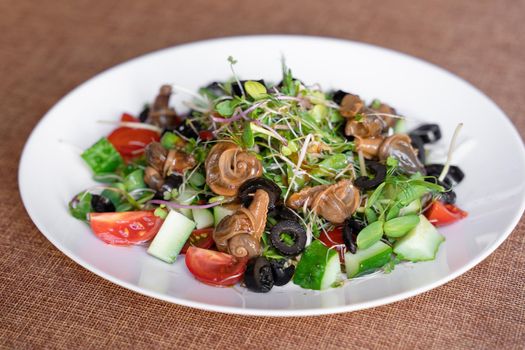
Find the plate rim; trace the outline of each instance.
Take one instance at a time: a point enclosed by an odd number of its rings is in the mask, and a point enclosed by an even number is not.
[[[308,316],[316,316],[343,313],[367,309],[384,305],[407,299],[438,287],[460,276],[473,268],[484,260],[491,254],[507,239],[517,226],[525,210],[525,194],[521,199],[521,205],[502,235],[492,244],[484,249],[477,258],[470,261],[457,271],[421,287],[374,300],[348,305],[309,309],[268,309],[242,308],[231,306],[223,306],[188,300],[141,288],[125,281],[120,280],[80,259],[68,249],[60,244],[31,210],[28,195],[24,190],[24,181],[21,181],[27,161],[28,150],[31,146],[36,132],[49,115],[63,103],[71,95],[99,77],[111,72],[126,64],[147,58],[177,48],[187,48],[220,41],[251,40],[319,40],[361,46],[378,51],[384,51],[427,66],[444,74],[464,84],[485,98],[503,117],[502,122],[505,122],[521,146],[521,156],[525,159],[525,146],[522,138],[515,126],[505,112],[488,96],[481,90],[464,78],[434,63],[406,53],[389,48],[358,41],[324,36],[279,34],[263,35],[246,35],[219,37],[183,43],[148,52],[118,63],[97,73],[79,84],[58,99],[33,127],[30,134],[25,143],[20,156],[17,178],[19,187],[19,191],[25,211],[43,236],[56,248],[69,258],[87,270],[119,286],[140,294],[167,302],[211,312],[248,316],[285,317]]]

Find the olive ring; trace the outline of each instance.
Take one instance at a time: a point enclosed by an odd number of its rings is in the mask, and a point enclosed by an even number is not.
[[[259,189],[266,191],[269,197],[268,211],[275,209],[276,203],[280,196],[282,191],[279,186],[270,180],[263,178],[253,178],[244,182],[239,188],[238,193],[238,197],[242,204],[247,208],[251,203],[253,198],[253,194]]]
[[[305,229],[297,222],[292,220],[283,220],[274,225],[271,230],[270,235],[270,240],[274,248],[282,254],[289,256],[296,255],[300,253],[304,250],[306,243],[307,238]],[[289,245],[281,239],[281,234],[288,234],[291,238],[293,240],[293,244]]]
[[[363,190],[367,190],[375,188],[381,184],[385,180],[387,171],[386,166],[380,163],[373,161],[367,161],[366,166],[371,169],[374,174],[374,178],[369,178],[366,176],[361,176],[355,179],[354,183],[359,189]]]

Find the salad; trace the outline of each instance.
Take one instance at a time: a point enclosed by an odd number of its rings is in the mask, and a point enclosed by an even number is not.
[[[468,214],[457,207],[454,189],[465,177],[459,166],[450,165],[460,124],[451,140],[447,161],[443,164],[426,164],[425,159],[433,144],[442,138],[438,124],[421,124],[407,132],[407,121],[392,107],[377,99],[367,103],[357,95],[342,90],[324,91],[317,85],[308,85],[293,76],[283,61],[282,80],[274,85],[261,80],[239,80],[234,69],[235,60],[229,58],[233,76],[229,81],[211,83],[195,92],[171,85],[163,85],[154,99],[136,116],[124,113],[115,130],[84,151],[81,156],[100,184],[76,194],[69,204],[70,215],[88,223],[96,236],[110,245],[146,245],[150,255],[172,265],[180,257],[196,279],[212,286],[230,286],[240,283],[253,292],[268,292],[274,287],[292,283],[306,289],[321,290],[342,285],[345,281],[379,270],[389,273],[401,261],[415,262],[433,260],[444,238],[435,227],[452,224]],[[176,90],[193,96],[185,102],[190,111],[184,115],[170,105],[170,98]]]

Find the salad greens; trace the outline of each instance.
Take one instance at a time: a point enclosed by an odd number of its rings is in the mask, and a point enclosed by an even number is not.
[[[451,151],[445,165],[424,166],[425,145],[438,141],[441,135],[437,124],[424,124],[410,134],[404,134],[404,120],[390,107],[376,98],[367,106],[358,96],[342,91],[328,92],[315,85],[307,85],[293,76],[283,61],[281,82],[273,85],[260,80],[240,80],[234,71],[235,59],[228,57],[233,78],[202,87],[187,104],[192,110],[183,118],[168,104],[174,86],[162,86],[154,102],[141,113],[141,122],[125,120],[118,134],[131,138],[125,148],[116,133],[101,139],[80,155],[93,172],[93,179],[102,184],[77,194],[69,205],[71,215],[90,224],[95,234],[111,244],[111,230],[100,232],[100,227],[108,223],[104,211],[122,213],[119,223],[130,222],[123,232],[128,232],[125,243],[144,242],[137,237],[145,235],[154,239],[147,252],[171,264],[179,254],[186,254],[186,264],[198,280],[214,285],[231,285],[241,280],[244,272],[248,288],[257,292],[265,292],[290,280],[303,288],[323,289],[339,285],[341,272],[352,278],[383,268],[389,272],[402,260],[414,261],[433,260],[443,238],[433,226],[456,221],[467,214],[453,205],[456,197],[451,187],[465,177],[457,166],[450,166]],[[145,221],[157,231],[140,231]],[[140,213],[141,226],[131,213]],[[208,249],[215,246],[221,253]]]

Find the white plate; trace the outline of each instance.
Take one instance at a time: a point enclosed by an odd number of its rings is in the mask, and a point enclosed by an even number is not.
[[[24,205],[35,224],[56,247],[85,268],[121,286],[152,297],[184,305],[208,310],[249,315],[291,316],[324,314],[357,310],[390,303],[430,290],[460,275],[480,262],[499,246],[518,222],[525,205],[525,151],[520,137],[505,115],[491,100],[465,81],[440,68],[404,54],[364,44],[333,39],[293,36],[253,36],[211,40],[165,49],[125,62],[94,77],[71,92],[52,108],[36,127],[26,144],[19,169],[19,183]],[[193,90],[212,81],[229,78],[231,74],[226,58],[231,55],[237,59],[236,69],[241,78],[263,78],[268,81],[280,81],[280,57],[284,55],[295,76],[308,83],[320,83],[324,89],[339,88],[356,93],[368,100],[377,97],[395,107],[403,115],[439,123],[443,131],[444,149],[457,122],[464,122],[460,147],[454,158],[466,173],[466,179],[457,189],[459,206],[471,213],[467,219],[439,231],[447,238],[434,262],[401,265],[389,274],[380,274],[348,282],[343,287],[321,292],[304,290],[292,285],[277,287],[267,294],[250,293],[242,288],[215,288],[196,282],[186,268],[182,258],[171,266],[147,255],[144,247],[123,248],[106,245],[92,234],[87,226],[68,215],[67,204],[73,195],[94,184],[89,170],[80,159],[79,153],[111,130],[113,126],[97,123],[98,120],[116,120],[123,111],[138,112],[146,101],[152,101],[161,83],[173,83]],[[175,105],[180,109],[180,101],[188,97],[178,94]]]

